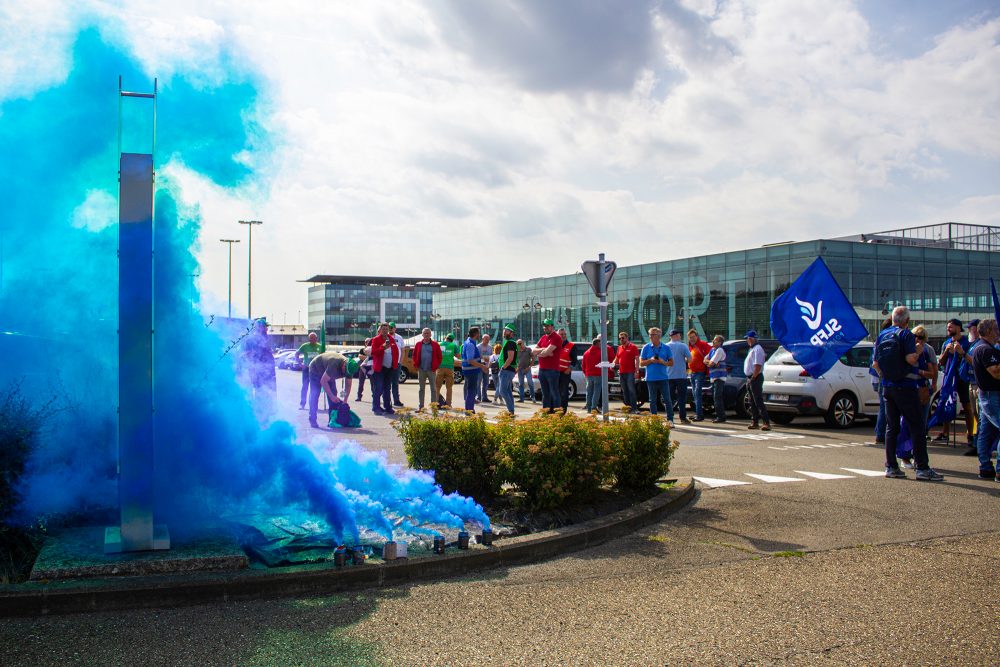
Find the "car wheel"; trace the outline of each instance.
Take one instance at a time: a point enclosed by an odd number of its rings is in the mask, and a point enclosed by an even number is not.
[[[648,389],[644,381],[641,383],[636,383],[636,406],[639,407],[643,406],[648,400]]]
[[[405,383],[410,377],[408,371],[404,368],[399,368],[399,383]]]
[[[749,393],[745,387],[738,394],[735,406],[735,410],[739,418],[745,419],[749,418],[752,412],[751,405],[751,399]]]
[[[572,399],[576,397],[577,393],[577,386],[573,380],[570,380],[568,387],[569,398]]]
[[[852,394],[845,392],[841,392],[834,396],[824,418],[827,425],[836,428],[845,429],[853,426],[857,419],[858,415],[857,401]]]
[[[457,367],[454,371],[454,384],[460,384],[464,381],[464,377],[461,371]]]
[[[771,420],[776,423],[782,425],[786,425],[791,424],[793,420],[795,415],[791,413],[770,413],[769,415]]]

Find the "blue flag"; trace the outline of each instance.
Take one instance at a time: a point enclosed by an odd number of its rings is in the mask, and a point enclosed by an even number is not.
[[[934,413],[928,422],[928,428],[956,420],[958,398],[956,389],[957,371],[959,356],[954,354],[949,357],[943,379],[937,407]]]
[[[833,367],[840,357],[869,334],[822,258],[817,258],[782,295],[775,300],[771,307],[770,322],[773,334],[812,377],[819,377]]]

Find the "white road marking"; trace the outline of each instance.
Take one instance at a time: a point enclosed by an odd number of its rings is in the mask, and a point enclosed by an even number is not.
[[[729,436],[732,437],[759,441],[775,440],[803,439],[807,436],[797,434],[773,433],[763,432],[765,433],[748,433],[736,434]]]
[[[877,471],[860,469],[846,468],[840,468],[843,470],[865,476],[870,477],[881,477],[885,475],[885,471]]]
[[[768,483],[777,483],[790,482],[805,481],[803,478],[794,478],[759,474],[745,473],[743,474]]]
[[[680,423],[680,424],[675,423],[674,428],[688,430],[702,431],[712,433],[716,432],[721,433],[737,433],[738,431],[731,429],[718,428],[697,426]]]
[[[852,479],[855,477],[846,475],[823,473],[819,473],[806,471],[796,470],[796,473],[808,476],[816,479],[823,480],[846,479]]]
[[[711,488],[751,484],[750,482],[729,480],[720,479],[703,477],[693,477],[693,479]]]

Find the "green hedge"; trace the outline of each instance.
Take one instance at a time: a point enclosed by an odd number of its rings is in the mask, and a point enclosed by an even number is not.
[[[609,486],[633,490],[648,489],[668,471],[677,443],[671,441],[668,423],[656,416],[631,417],[606,423],[590,417],[540,413],[526,420],[501,417],[496,424],[487,422],[482,416],[433,410],[429,413],[408,414],[394,424],[402,438],[409,465],[415,469],[433,470],[445,493],[455,491],[483,500],[499,494],[505,485],[512,485],[523,494],[527,505],[535,509],[551,509],[588,501],[598,489]]]

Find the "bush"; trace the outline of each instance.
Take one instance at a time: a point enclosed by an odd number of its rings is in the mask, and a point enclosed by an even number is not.
[[[598,423],[589,419],[581,419],[571,415],[538,415],[530,419],[502,429],[499,461],[501,478],[514,485],[525,494],[529,506],[535,509],[553,509],[567,504],[589,500],[600,487],[611,480],[612,455]]]
[[[428,415],[408,415],[392,424],[402,438],[408,463],[411,468],[434,471],[436,481],[445,493],[457,492],[480,499],[492,497],[500,491],[497,479],[497,439],[482,416],[460,418],[447,411],[432,410]]]
[[[625,489],[639,490],[651,487],[654,483],[668,472],[677,443],[671,441],[669,425],[662,420],[651,416],[645,416],[614,423],[608,426],[606,432],[612,447],[617,455],[614,465],[614,475],[618,486]]]
[[[445,492],[455,491],[482,500],[498,494],[503,484],[510,484],[523,494],[525,504],[532,509],[551,509],[587,501],[601,488],[613,484],[621,489],[642,490],[652,487],[655,481],[667,473],[677,444],[671,442],[668,424],[655,416],[629,417],[625,421],[603,422],[571,415],[537,415],[524,421],[502,415],[496,424],[489,423],[480,415],[464,417],[434,410],[427,414],[414,414],[394,423],[401,436],[410,466],[419,469],[435,471],[436,479]]]
[[[22,392],[20,381],[9,386],[0,398],[0,524],[8,520],[19,501],[17,487],[21,476],[24,472],[27,461],[42,423],[44,408],[38,409],[32,407]]]

